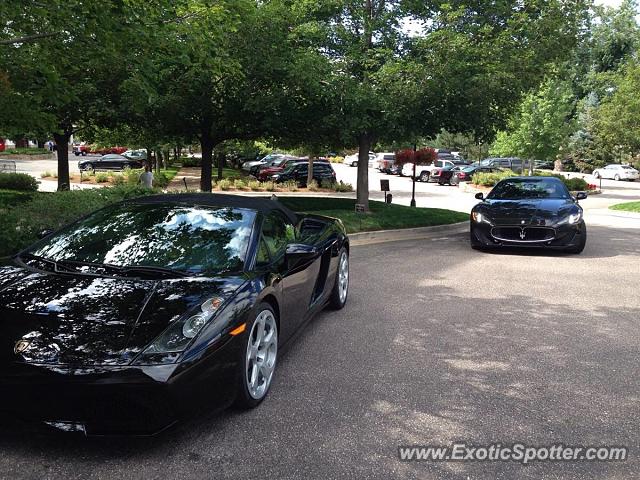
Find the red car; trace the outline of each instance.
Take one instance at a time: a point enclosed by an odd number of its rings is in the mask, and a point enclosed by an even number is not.
[[[120,155],[126,151],[127,151],[127,147],[115,146],[113,147],[91,148],[89,153],[94,153],[103,155],[112,154],[116,154]]]
[[[281,163],[261,169],[257,172],[256,177],[259,181],[267,181],[271,179],[271,176],[282,171],[285,167],[293,163],[300,162],[300,159],[294,158],[287,159],[283,159]]]

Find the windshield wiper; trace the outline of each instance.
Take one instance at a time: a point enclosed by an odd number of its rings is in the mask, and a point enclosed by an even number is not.
[[[167,275],[183,277],[190,277],[193,275],[188,272],[165,267],[156,266],[138,265],[134,265],[130,266],[126,266],[120,267],[120,272],[123,273],[139,272],[144,273],[157,273]]]
[[[30,259],[42,262],[53,266],[53,272],[59,272],[59,267],[63,267],[64,271],[73,271],[68,266],[61,262],[44,257],[36,255],[27,252],[16,256],[16,258],[23,259],[23,258]]]

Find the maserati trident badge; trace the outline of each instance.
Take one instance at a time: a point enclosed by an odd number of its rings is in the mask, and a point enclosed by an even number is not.
[[[526,234],[524,229],[523,229],[521,229],[521,231],[519,235],[522,241],[523,239],[524,241]]]
[[[30,345],[30,342],[26,340],[20,340],[15,344],[14,351],[17,355],[18,354],[22,353],[28,349]]]

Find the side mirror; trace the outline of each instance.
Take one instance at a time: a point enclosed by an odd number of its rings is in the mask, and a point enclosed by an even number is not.
[[[480,200],[484,200],[484,194],[481,192],[479,192],[475,194],[475,198]]]
[[[38,239],[42,239],[48,236],[54,232],[54,230],[52,229],[44,229],[37,234]]]
[[[318,248],[314,246],[305,244],[291,244],[287,245],[285,257],[289,268],[293,268],[296,266],[314,259],[318,257]]]
[[[586,192],[580,191],[582,192],[577,192],[576,196],[576,200],[583,200],[588,198],[588,196]]]

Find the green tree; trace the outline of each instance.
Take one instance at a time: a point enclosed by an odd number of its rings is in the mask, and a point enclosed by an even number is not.
[[[538,160],[554,160],[568,140],[573,128],[571,119],[575,100],[569,83],[554,77],[549,77],[542,85],[539,90],[525,96],[517,112],[510,121],[508,130],[499,132],[495,142],[491,148],[491,154],[499,156],[518,156],[525,159]]]

